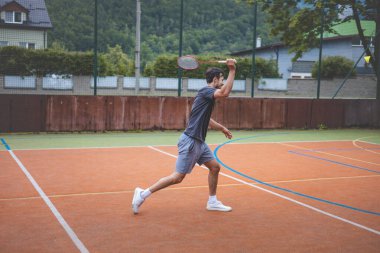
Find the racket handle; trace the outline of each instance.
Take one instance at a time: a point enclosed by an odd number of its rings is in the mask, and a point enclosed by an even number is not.
[[[223,64],[227,63],[227,60],[220,60],[222,61],[217,61],[218,63],[222,63]],[[236,60],[234,59],[235,64],[236,62]]]

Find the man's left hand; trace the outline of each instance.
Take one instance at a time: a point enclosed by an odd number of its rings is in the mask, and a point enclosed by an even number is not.
[[[232,138],[232,134],[228,129],[224,127],[222,130],[222,131],[226,137],[226,138],[231,139]]]

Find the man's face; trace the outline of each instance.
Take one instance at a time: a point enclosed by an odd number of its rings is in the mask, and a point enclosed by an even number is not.
[[[216,78],[215,85],[214,87],[218,89],[219,89],[224,85],[223,80],[224,82],[224,78],[223,74],[220,74],[219,80],[218,78]]]

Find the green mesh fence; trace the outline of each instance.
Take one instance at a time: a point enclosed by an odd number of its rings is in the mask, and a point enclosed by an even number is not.
[[[240,57],[237,66],[238,70],[232,96],[250,97],[252,93],[255,97],[316,98],[318,91],[321,98],[376,98],[377,80],[371,65],[361,58],[364,48],[353,21],[339,24],[334,31],[324,32],[322,58],[322,76],[319,89],[316,75],[319,49],[315,48],[311,49],[295,62],[290,61],[295,53],[289,53],[289,47],[281,42],[279,38],[270,37],[271,24],[266,23],[266,14],[263,10],[253,14],[253,6],[243,1],[184,1],[183,25],[183,45],[179,44],[180,30],[180,2],[159,0],[153,1],[141,1],[141,14],[137,7],[140,0],[110,1],[100,0],[0,0],[0,94],[34,94],[150,96],[192,96],[207,83],[202,75],[206,66],[201,69],[199,74],[184,71],[182,75],[180,91],[175,60],[181,47],[183,54],[203,55],[205,57]],[[257,66],[253,92],[251,70],[253,28],[252,21],[254,16],[258,14],[257,29],[257,38],[255,54]],[[362,25],[367,39],[371,41],[369,50],[374,51],[375,39],[375,20],[363,20]],[[137,18],[140,13],[140,48],[136,47],[136,36]],[[159,62],[161,55],[171,58],[174,62]],[[331,57],[345,57],[334,62]],[[276,73],[267,73],[270,68],[275,69]],[[139,55],[139,69],[135,64]],[[208,10],[213,10],[213,15],[211,19]],[[135,76],[137,68],[141,75]],[[259,10],[263,7],[260,1]],[[197,6],[204,6],[200,10]]]

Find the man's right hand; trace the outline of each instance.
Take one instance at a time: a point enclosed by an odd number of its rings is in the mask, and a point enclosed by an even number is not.
[[[235,70],[236,68],[235,63],[236,65],[236,60],[234,59],[227,59],[226,62],[226,64],[230,71],[231,70]]]

